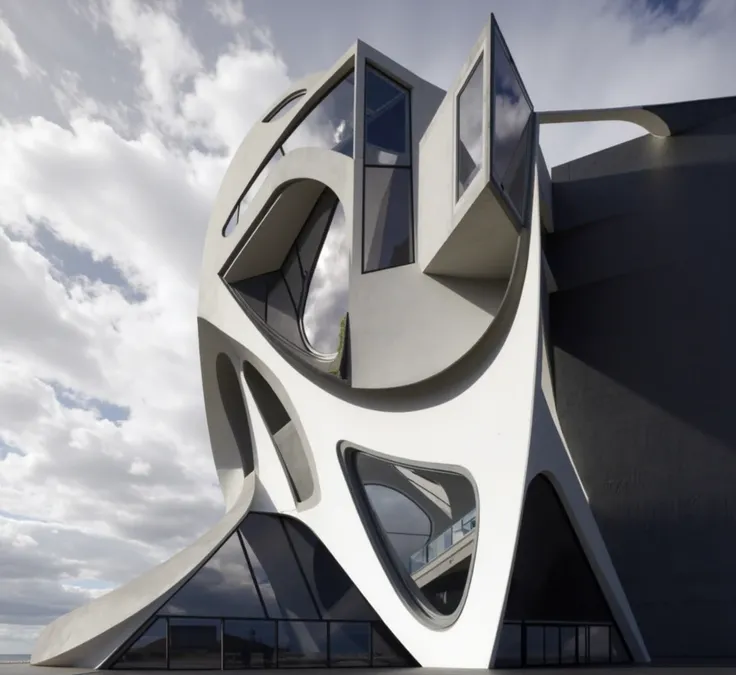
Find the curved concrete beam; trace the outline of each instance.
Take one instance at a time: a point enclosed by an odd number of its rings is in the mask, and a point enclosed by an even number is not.
[[[672,135],[670,128],[663,118],[652,111],[641,107],[623,107],[621,108],[614,108],[550,111],[541,112],[537,113],[539,124],[550,124],[602,121],[621,121],[628,122],[638,125],[652,135],[660,137],[667,137]]]
[[[249,511],[255,491],[256,475],[252,472],[243,482],[240,494],[234,505],[219,522],[192,544],[165,562],[130,582],[83,606],[61,617],[47,626],[37,640],[30,660],[33,665],[98,668],[183,586],[220,545],[229,537]]]

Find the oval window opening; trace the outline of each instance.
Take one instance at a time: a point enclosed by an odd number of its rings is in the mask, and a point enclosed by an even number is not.
[[[335,357],[342,348],[348,305],[350,242],[344,210],[338,201],[308,281],[302,319],[303,328],[307,344],[315,353],[325,357]]]
[[[303,98],[306,92],[304,89],[291,95],[281,102],[270,112],[264,117],[263,122],[268,123],[276,120],[282,117],[293,108],[298,101]]]

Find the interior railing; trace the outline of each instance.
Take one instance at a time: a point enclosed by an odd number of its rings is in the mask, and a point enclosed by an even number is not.
[[[409,574],[414,574],[436,559],[443,553],[458,543],[476,528],[477,520],[477,509],[473,509],[459,520],[412,555],[409,560]]]

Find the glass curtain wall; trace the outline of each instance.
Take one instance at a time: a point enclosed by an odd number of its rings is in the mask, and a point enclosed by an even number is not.
[[[216,552],[157,613],[135,639],[116,656],[112,667],[123,669],[230,669],[268,668],[410,666],[417,665],[382,622],[331,554],[306,526],[297,520],[271,514],[251,513]]]

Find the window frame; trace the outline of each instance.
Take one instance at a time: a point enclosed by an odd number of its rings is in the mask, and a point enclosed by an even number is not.
[[[537,120],[533,104],[508,46],[494,15],[491,16],[490,45],[490,88],[489,161],[488,174],[496,196],[508,214],[520,229],[527,227],[529,223],[534,171],[534,164],[533,159],[530,163],[523,206],[523,214],[519,212],[495,175],[493,158],[495,130],[495,87],[496,73],[495,60],[496,40],[499,40],[499,44],[515,76],[530,111],[527,125],[531,125],[528,153],[532,154],[537,143]]]
[[[362,94],[363,98],[360,110],[362,114],[361,126],[362,130],[361,195],[361,275],[369,274],[416,264],[416,232],[415,181],[414,171],[415,163],[415,153],[413,133],[413,126],[412,87],[387,72],[379,65],[366,58],[363,63]],[[407,262],[373,269],[366,269],[366,232],[365,223],[366,201],[365,194],[367,168],[374,169],[409,171],[409,212],[410,216],[409,239],[409,246],[410,258]],[[409,151],[409,163],[393,165],[385,164],[366,163],[365,158],[367,144],[366,105],[366,98],[367,94],[365,73],[371,69],[397,87],[404,90],[407,96],[407,143]]]

